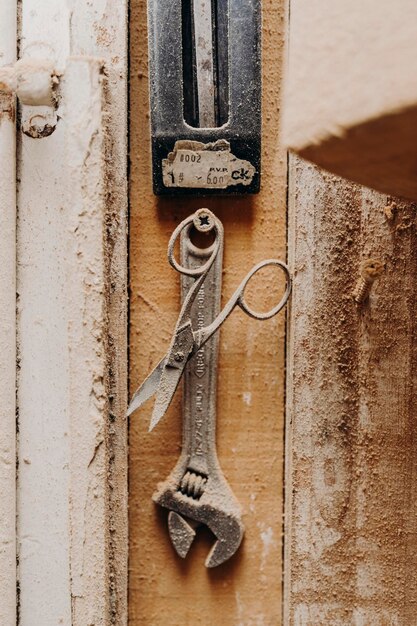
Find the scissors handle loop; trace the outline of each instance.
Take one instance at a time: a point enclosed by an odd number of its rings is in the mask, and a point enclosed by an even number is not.
[[[245,277],[221,312],[212,323],[196,332],[195,335],[196,346],[198,349],[203,346],[225,321],[229,316],[237,305],[247,314],[251,317],[258,320],[266,320],[276,315],[286,304],[290,295],[292,286],[290,273],[287,266],[282,261],[275,259],[269,259],[261,262],[254,266]],[[257,312],[250,308],[244,298],[245,290],[253,275],[266,266],[277,266],[284,271],[286,279],[286,288],[284,294],[279,303],[267,312]]]
[[[168,248],[168,260],[171,266],[177,271],[185,276],[198,277],[206,274],[212,265],[219,251],[223,234],[221,225],[212,213],[209,214],[213,216],[213,228],[215,235],[215,240],[208,250],[209,252],[211,249],[211,254],[205,263],[196,268],[184,267],[176,260],[174,250],[175,244],[182,231],[187,228],[190,230],[195,219],[195,215],[192,215],[182,221],[174,231],[169,241]]]
[[[275,259],[267,259],[254,266],[246,276],[238,288],[235,293],[238,294],[238,298],[237,303],[240,308],[251,317],[258,320],[266,320],[271,318],[277,314],[287,303],[291,290],[291,279],[289,271],[286,265],[282,261]],[[278,304],[277,304],[267,312],[256,312],[248,305],[244,297],[246,288],[253,276],[263,268],[269,266],[277,266],[284,271],[286,282],[286,289],[284,294]]]

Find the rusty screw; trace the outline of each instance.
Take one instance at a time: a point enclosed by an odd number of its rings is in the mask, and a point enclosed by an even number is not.
[[[353,298],[357,304],[361,304],[368,298],[373,284],[376,279],[379,278],[385,269],[385,264],[379,260],[372,258],[364,260],[361,265],[360,276],[353,292]]]

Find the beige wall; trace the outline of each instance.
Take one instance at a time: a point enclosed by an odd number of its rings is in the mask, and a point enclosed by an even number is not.
[[[417,47],[415,32],[417,17],[417,6],[414,0],[351,0],[347,6],[345,0],[292,0],[291,5],[291,35],[289,41],[289,55],[285,86],[283,135],[284,143],[300,155],[333,172],[389,194],[417,198],[416,168],[417,154],[417,84],[415,79]]]

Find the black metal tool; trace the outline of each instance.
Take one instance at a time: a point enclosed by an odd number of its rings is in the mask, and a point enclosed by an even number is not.
[[[207,195],[257,193],[260,187],[261,107],[261,0],[149,0],[149,33],[151,120],[154,192],[158,195],[175,195],[182,194]]]

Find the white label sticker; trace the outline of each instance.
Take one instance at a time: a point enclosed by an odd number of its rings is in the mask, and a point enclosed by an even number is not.
[[[230,186],[239,184],[248,185],[252,182],[255,173],[255,169],[249,161],[239,159],[231,153],[229,141],[219,140],[213,143],[205,144],[197,141],[181,140],[175,143],[174,150],[162,161],[163,179],[165,187],[224,189]]]

